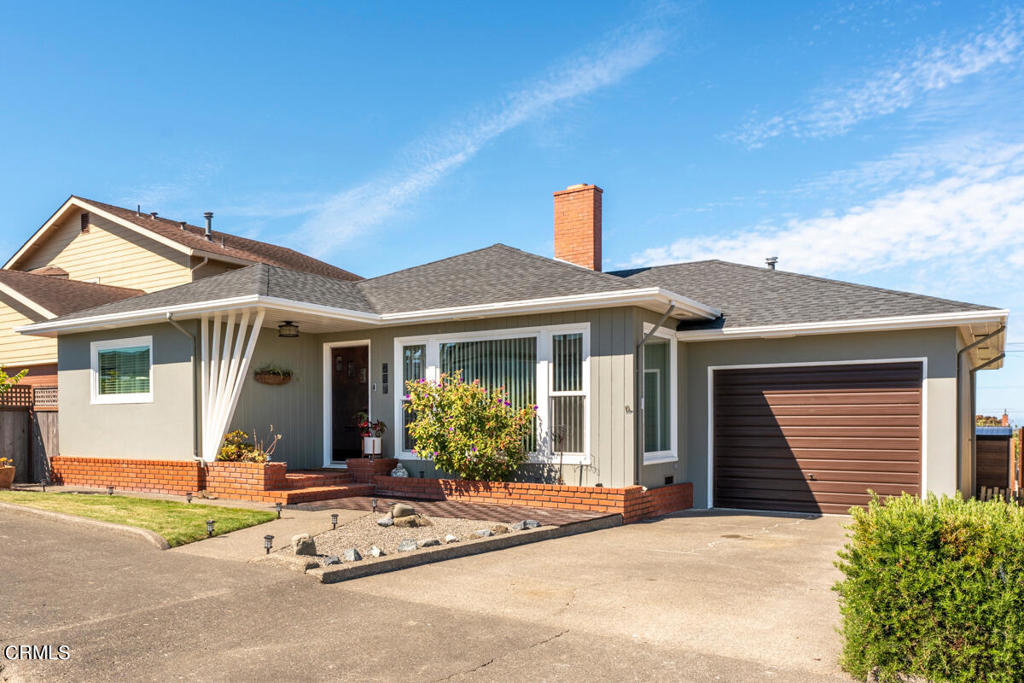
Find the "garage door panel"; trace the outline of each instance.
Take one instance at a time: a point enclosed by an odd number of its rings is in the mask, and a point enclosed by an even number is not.
[[[888,427],[905,427],[915,429],[920,429],[920,417],[915,414],[873,414],[869,415],[829,414],[810,415],[806,414],[778,415],[764,411],[756,415],[716,415],[716,428],[727,428],[738,426],[770,428],[809,427],[831,428],[836,427],[863,427],[867,428]]]
[[[713,388],[715,481],[714,492],[716,506],[803,511],[846,512],[851,505],[864,505],[870,500],[869,489],[881,495],[897,495],[904,491],[918,496],[920,490],[922,370],[921,363],[901,363],[724,370],[715,371]]]
[[[801,469],[794,467],[765,469],[759,473],[759,480],[777,480],[808,481],[812,475],[814,481],[827,482],[857,482],[867,484],[875,483],[884,484],[895,484],[907,486],[916,486],[920,482],[915,472],[897,472],[861,469],[857,470],[828,470],[809,467]],[[719,474],[723,483],[739,479],[746,479],[748,472],[744,467],[721,467]]]
[[[738,394],[729,394],[715,390],[716,397],[730,398],[728,404],[732,406],[827,406],[895,404],[920,406],[920,390],[867,392],[816,393],[804,394],[797,393],[772,395],[767,397],[762,394],[752,393]]]
[[[920,451],[920,439],[902,438],[872,438],[794,437],[789,438],[777,437],[747,437],[721,436],[716,430],[715,439],[717,444],[720,440],[723,447],[746,447],[755,446],[777,448],[815,448],[838,449],[844,448],[857,449],[876,449],[909,450]]]

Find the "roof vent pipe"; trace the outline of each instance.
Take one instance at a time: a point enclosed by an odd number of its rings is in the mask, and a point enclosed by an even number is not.
[[[152,219],[156,219],[158,215],[158,213],[156,212],[151,212],[150,215]]]
[[[182,230],[186,230],[187,223],[185,222],[187,221],[180,221],[180,229]]]
[[[141,205],[139,204],[137,204],[136,214],[139,216],[141,216]]]
[[[212,226],[213,212],[208,211],[204,213],[204,217],[206,222],[205,234],[204,235],[207,240],[212,240]]]
[[[774,271],[776,269],[776,265],[778,261],[778,257],[776,256],[766,257],[765,261],[767,268]]]

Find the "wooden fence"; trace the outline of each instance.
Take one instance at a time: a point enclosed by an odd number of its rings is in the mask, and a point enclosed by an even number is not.
[[[56,409],[56,387],[44,386],[16,385],[0,397],[0,456],[11,458],[16,468],[15,482],[36,482],[49,477],[49,458],[58,454],[58,413]]]
[[[996,500],[999,499],[1015,503],[1019,505],[1024,505],[1024,491],[1020,490],[1013,491],[1007,488],[987,487],[981,487],[978,498],[982,501]]]

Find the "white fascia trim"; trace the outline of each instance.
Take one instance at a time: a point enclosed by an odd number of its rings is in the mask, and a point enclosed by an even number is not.
[[[587,305],[627,305],[647,301],[671,304],[704,318],[714,318],[718,315],[714,310],[659,288],[646,288],[625,291],[546,298],[461,307],[383,314],[368,313],[323,305],[300,302],[282,298],[254,295],[148,309],[126,313],[114,313],[54,323],[42,322],[15,328],[18,333],[50,336],[59,332],[83,331],[96,326],[108,327],[112,324],[142,324],[164,320],[167,313],[197,314],[228,310],[255,305],[297,313],[303,313],[372,325],[405,323],[455,319],[469,315],[508,315],[551,310],[564,310]]]
[[[715,319],[721,314],[717,310],[658,287],[616,291],[500,302],[469,306],[443,308],[382,314],[379,319],[385,323],[405,323],[464,317],[468,315],[502,315],[553,310],[561,310],[578,305],[594,304],[623,305],[654,301],[666,304],[674,304],[678,310],[691,313],[706,319]]]
[[[686,342],[709,341],[728,339],[765,338],[854,332],[902,330],[984,323],[1005,323],[1009,312],[1006,308],[988,311],[969,311],[965,312],[877,318],[851,320],[744,327],[719,330],[686,330],[677,332],[677,339]]]
[[[22,294],[16,290],[5,284],[0,283],[0,292],[6,295],[30,309],[43,316],[44,318],[51,319],[56,317],[56,315],[41,305]]]

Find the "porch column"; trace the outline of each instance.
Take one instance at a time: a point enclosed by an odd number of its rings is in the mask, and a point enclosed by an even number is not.
[[[240,314],[236,323],[236,312],[230,312],[222,320],[222,314],[203,315],[201,321],[201,393],[202,421],[202,458],[209,462],[214,460],[219,449],[225,432],[232,419],[248,370],[264,317],[263,309],[257,311],[250,327],[249,323],[251,314],[248,310]]]

